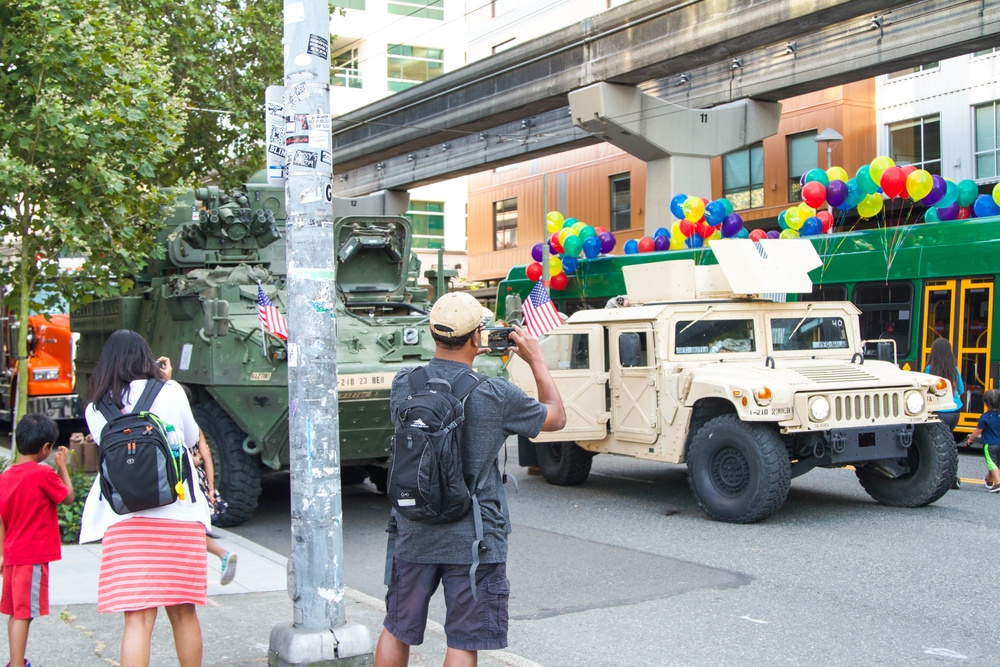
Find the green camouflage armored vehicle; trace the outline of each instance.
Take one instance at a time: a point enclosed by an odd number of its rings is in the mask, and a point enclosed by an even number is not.
[[[152,261],[133,289],[122,297],[92,302],[71,313],[73,329],[81,334],[76,362],[83,405],[90,400],[85,394],[89,376],[109,334],[122,327],[142,333],[156,355],[170,357],[174,370],[173,378],[190,389],[194,414],[212,448],[217,488],[229,505],[218,525],[237,525],[250,517],[257,505],[262,469],[280,469],[288,464],[288,408],[286,343],[263,329],[258,314],[258,287],[281,311],[287,313],[285,287],[284,190],[260,182],[225,195],[216,188],[201,188],[182,197],[158,234],[167,251],[164,258]],[[392,380],[399,368],[425,363],[435,354],[427,325],[428,291],[417,286],[420,263],[411,250],[411,223],[404,216],[335,216],[334,233],[337,259],[337,312],[338,368],[340,445],[343,483],[364,481],[366,473],[379,489],[384,489],[392,426],[387,404]],[[482,358],[476,370],[496,373],[499,369],[498,358]],[[355,200],[351,210],[367,210]]]

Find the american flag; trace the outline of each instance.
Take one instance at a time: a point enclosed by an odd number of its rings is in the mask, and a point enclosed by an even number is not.
[[[532,289],[522,307],[525,327],[530,335],[537,337],[548,333],[561,325],[562,321],[543,284],[539,280]]]
[[[262,323],[264,330],[283,340],[288,340],[288,332],[286,322],[284,318],[278,310],[264,293],[259,282],[258,284],[258,316]]]

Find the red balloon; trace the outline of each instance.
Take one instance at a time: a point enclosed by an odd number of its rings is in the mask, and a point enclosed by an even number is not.
[[[816,216],[822,223],[822,233],[828,233],[832,228],[834,221],[833,215],[827,210],[817,211]]]
[[[970,207],[960,207],[957,215],[955,219],[966,219],[970,218]]]
[[[564,273],[560,273],[551,277],[550,284],[551,289],[558,291],[562,291],[567,287],[568,283],[568,276]]]
[[[812,208],[817,208],[823,204],[826,200],[826,188],[820,181],[810,181],[804,185],[801,192],[803,201]]]
[[[649,237],[645,236],[638,240],[637,246],[640,253],[651,252],[655,250],[655,243],[653,239]]]
[[[757,242],[763,239],[768,238],[767,234],[764,230],[760,229],[755,229],[749,232],[749,237],[752,241]]]
[[[882,175],[880,182],[883,191],[888,197],[893,198],[898,196],[905,191],[906,174],[900,167],[889,167]]]
[[[715,232],[716,228],[707,224],[708,223],[701,222],[696,226],[696,231],[703,239],[707,239],[709,237]]]
[[[553,233],[550,237],[549,242],[550,248],[555,254],[559,254],[565,252],[559,239],[559,231]]]
[[[917,170],[917,167],[914,165],[907,165],[900,168],[905,172],[905,173],[907,177],[913,172]]]
[[[542,265],[538,262],[531,262],[526,268],[526,275],[529,280],[536,282],[542,277],[543,269]]]
[[[595,236],[599,236],[607,231],[607,230],[602,227],[598,226],[594,226],[595,232]]]
[[[694,232],[695,227],[693,223],[685,219],[679,222],[679,228],[682,234],[686,237],[690,237]]]

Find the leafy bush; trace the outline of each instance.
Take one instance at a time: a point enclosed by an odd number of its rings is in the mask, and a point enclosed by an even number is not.
[[[58,509],[58,519],[61,537],[61,541],[66,544],[76,543],[79,538],[81,520],[84,503],[93,483],[94,476],[79,472],[70,472],[70,479],[74,492],[74,501],[69,505],[59,504]]]

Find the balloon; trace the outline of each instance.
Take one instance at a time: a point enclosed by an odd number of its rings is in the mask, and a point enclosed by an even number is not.
[[[642,253],[651,252],[655,250],[655,243],[653,239],[649,237],[645,236],[638,240],[637,245],[638,252]]]
[[[893,166],[886,169],[882,174],[879,182],[886,196],[893,198],[898,196],[904,191],[907,181],[907,176],[901,168]]]
[[[562,291],[567,287],[568,283],[568,277],[564,273],[560,273],[552,276],[550,280],[550,287],[555,291]]]
[[[862,191],[866,194],[875,194],[878,190],[878,185],[869,171],[869,165],[864,165],[858,169],[855,180]]]
[[[882,176],[887,169],[896,166],[893,160],[887,156],[878,156],[869,164],[869,170],[870,178],[876,183],[880,183]]]
[[[971,217],[971,215],[969,207],[963,207],[965,206],[959,208],[959,211],[956,219],[967,219]]]
[[[705,223],[699,223],[696,228],[696,233],[704,239],[710,238],[715,231],[714,227]]]
[[[550,249],[550,254],[561,254],[563,250],[562,244],[558,237],[559,233],[557,232],[552,234],[548,241]]]
[[[949,205],[950,206],[940,207],[940,206],[936,209],[939,220],[944,221],[956,219],[959,213],[960,208],[957,201]]]
[[[670,241],[669,250],[677,250],[682,249],[686,247],[686,238],[679,233],[671,236]]]
[[[693,223],[687,220],[681,220],[679,223],[679,231],[684,237],[688,237],[695,233],[695,227]]]
[[[683,204],[688,199],[687,195],[682,194],[678,194],[671,199],[670,206],[671,213],[677,218],[680,219],[684,218]]]
[[[732,237],[738,234],[741,229],[743,229],[743,221],[740,215],[735,213],[726,216],[722,224],[721,229],[722,236],[726,238]]]
[[[752,241],[757,242],[763,239],[768,238],[768,234],[763,230],[758,228],[753,230],[749,232],[749,237]]]
[[[978,188],[975,182],[968,179],[964,179],[958,183],[958,202],[961,207],[967,207],[972,205],[975,201],[978,195]]]
[[[572,227],[575,233],[579,236],[581,231],[585,228],[589,226],[585,223],[581,222],[576,222]]]
[[[561,245],[565,248],[565,242],[568,237],[572,236],[576,236],[575,231],[571,228],[565,227],[558,232],[558,238]]]
[[[670,232],[667,228],[661,227],[654,232],[653,236],[654,240],[656,237],[663,236],[670,237]]]
[[[574,274],[578,267],[578,260],[574,257],[565,255],[561,258],[563,271],[566,274]]]
[[[704,239],[700,235],[696,234],[689,238],[685,241],[685,245],[689,248],[694,248],[703,247],[704,243]]]
[[[947,190],[947,183],[943,177],[935,174],[931,176],[931,188],[928,194],[921,199],[922,203],[927,206],[935,206],[945,194]]]
[[[706,222],[711,225],[716,225],[721,223],[727,215],[725,207],[719,200],[712,201],[705,206],[704,215]]]
[[[805,220],[800,230],[799,231],[801,236],[811,236],[816,235],[822,232],[822,223],[819,218],[815,216],[812,216]]]
[[[592,225],[586,225],[579,230],[579,238],[584,239],[598,236],[597,235],[597,231]]]
[[[936,222],[940,221],[938,214],[938,209],[934,208],[927,208],[924,214],[924,222]]]
[[[664,251],[669,249],[670,245],[670,237],[662,235],[660,236],[655,236],[653,240],[654,240],[654,249],[657,251]]]
[[[785,210],[785,218],[786,228],[796,230],[801,227],[803,220],[800,214],[798,207],[793,207]]]
[[[912,173],[918,169],[915,165],[906,165],[901,167],[901,168],[907,176],[907,177]]]
[[[683,217],[690,222],[697,222],[704,216],[705,208],[704,202],[699,197],[688,197],[683,204]]]
[[[994,187],[992,191],[992,195],[994,202],[1000,205],[1000,181]]]
[[[543,258],[543,243],[537,243],[532,246],[531,255],[532,259],[536,262],[541,262]]]
[[[776,230],[769,230],[767,233],[767,237],[770,239],[776,239],[780,238],[780,234],[781,233]]]
[[[787,229],[780,232],[779,238],[784,239],[798,238],[800,235],[798,231],[791,229]]]
[[[878,214],[883,209],[883,201],[881,195],[875,194],[868,194],[857,206],[858,214],[863,218],[871,218]]]
[[[579,236],[570,235],[566,237],[563,243],[564,253],[569,256],[574,257],[578,257],[583,247],[583,242]]]
[[[734,211],[733,205],[729,199],[724,197],[719,200],[723,205],[726,209],[726,215],[731,215]]]
[[[816,212],[815,208],[810,206],[804,202],[797,205],[797,209],[799,214],[799,218],[803,221],[809,217],[814,216]]]
[[[636,254],[638,251],[638,243],[635,239],[631,239],[626,241],[623,248],[625,254],[627,255]]]
[[[802,198],[810,207],[815,208],[820,206],[826,201],[827,191],[826,187],[819,181],[814,180],[806,183],[801,192]]]
[[[533,262],[526,267],[526,276],[530,281],[536,282],[542,278],[543,268],[539,262]]]
[[[600,237],[599,236],[604,233],[608,231],[602,227],[598,226],[595,226],[594,228],[597,236]]]
[[[605,231],[598,236],[601,243],[601,253],[608,254],[615,248],[616,242],[616,237],[610,232]]]
[[[804,182],[803,187],[811,182],[818,182],[822,184],[824,188],[829,184],[829,178],[827,174],[824,170],[818,168],[814,168],[805,173],[803,180]]]
[[[780,229],[787,229],[788,227],[786,220],[787,211],[783,210],[778,213],[777,217],[777,221]]]
[[[847,197],[848,187],[845,181],[833,180],[826,189],[826,202],[831,206],[838,207],[843,204]]]
[[[845,169],[839,166],[835,166],[825,170],[830,183],[837,181],[846,183],[849,177]]]
[[[563,272],[562,262],[559,256],[554,255],[549,257],[549,270],[550,276],[554,276],[558,274]]]
[[[564,219],[563,215],[557,211],[549,211],[546,216],[546,228],[549,233],[551,233],[559,230],[562,226]]]
[[[821,233],[828,233],[832,229],[834,222],[834,216],[828,211],[825,210],[817,212],[816,216],[820,221],[822,226]]]
[[[565,219],[563,223],[563,228],[571,228],[578,222],[576,218],[572,217]]]
[[[598,256],[602,251],[602,240],[595,236],[591,236],[583,240],[583,250],[584,256],[588,259],[592,259]]]
[[[935,205],[938,208],[947,208],[956,203],[958,199],[958,186],[955,182],[945,178],[946,186],[946,192]],[[946,218],[942,218],[943,221]]]
[[[856,179],[850,179],[847,183],[847,197],[842,207],[843,208],[848,209],[855,208],[860,201],[863,200],[866,194],[861,189]]]
[[[984,194],[977,197],[973,207],[976,217],[986,217],[1000,215],[1000,206],[993,199],[991,195]]]
[[[928,172],[924,170],[915,170],[906,177],[905,187],[910,197],[913,201],[925,200],[932,190],[934,183],[932,175]]]
[[[741,227],[739,231],[735,236],[734,238],[744,238],[744,239],[749,237],[749,232],[744,228],[746,227]]]

